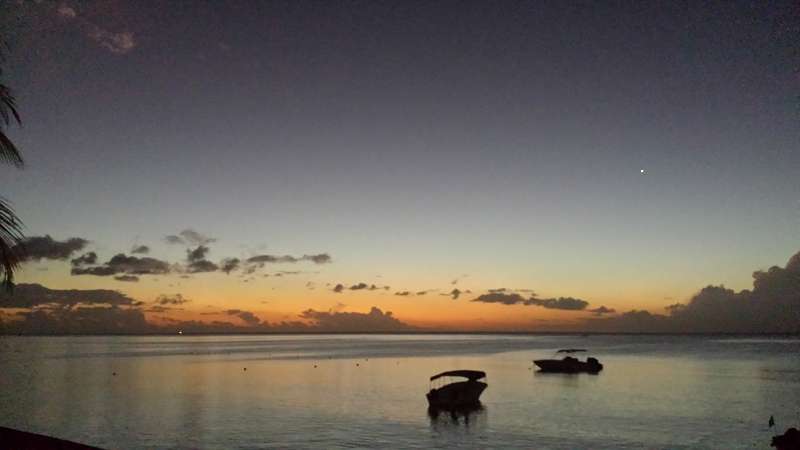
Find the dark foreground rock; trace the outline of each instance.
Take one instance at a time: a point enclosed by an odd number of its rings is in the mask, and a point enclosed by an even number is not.
[[[772,447],[775,447],[779,450],[800,450],[800,432],[794,427],[790,428],[782,435],[773,436],[771,444]]]
[[[3,427],[0,427],[0,447],[4,448],[20,450],[103,450],[96,447],[89,446],[46,436],[12,429]]]

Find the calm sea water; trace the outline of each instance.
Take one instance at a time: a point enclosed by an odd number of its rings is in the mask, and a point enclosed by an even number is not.
[[[91,337],[0,337],[0,425],[41,433],[104,447],[123,449],[215,448],[536,448],[540,449],[663,448],[769,448],[768,418],[774,414],[779,430],[800,425],[800,338],[617,336],[331,335],[323,336]],[[430,374],[457,368],[486,370],[489,386],[482,396],[484,408],[469,415],[429,415],[425,395]],[[531,359],[551,356],[555,348],[587,347],[606,365],[601,375],[541,375],[532,370]]]

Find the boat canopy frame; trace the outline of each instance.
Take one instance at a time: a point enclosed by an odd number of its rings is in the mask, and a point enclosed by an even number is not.
[[[455,370],[451,371],[446,371],[430,377],[430,381],[433,381],[443,377],[462,377],[466,378],[470,381],[474,381],[485,378],[487,374],[483,371],[471,370]]]

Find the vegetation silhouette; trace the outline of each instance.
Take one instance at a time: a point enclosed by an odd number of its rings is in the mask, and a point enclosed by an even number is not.
[[[20,250],[22,246],[23,235],[22,230],[23,225],[6,199],[0,196],[0,263],[3,273],[0,283],[6,289],[10,291],[13,287],[13,279],[15,270],[19,267],[21,260]],[[8,46],[5,41],[0,38],[0,162],[20,168],[24,167],[24,161],[18,149],[4,131],[15,122],[21,126],[21,120],[17,110],[16,101],[11,91],[2,81],[3,65],[6,61],[5,57]]]

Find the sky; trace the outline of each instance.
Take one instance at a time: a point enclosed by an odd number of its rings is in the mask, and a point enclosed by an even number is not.
[[[591,327],[601,319],[616,323],[632,310],[659,317],[676,313],[669,305],[693,303],[709,284],[736,292],[754,288],[754,272],[775,266],[792,273],[790,258],[800,250],[800,54],[800,9],[795,2],[608,2],[489,2],[123,1],[5,1],[0,12],[3,35],[10,49],[2,75],[18,100],[24,126],[8,130],[27,160],[23,171],[1,166],[0,190],[23,220],[35,251],[16,278],[19,283],[63,292],[82,289],[87,298],[114,291],[128,300],[96,302],[104,306],[120,304],[154,326],[256,327],[284,323],[287,329],[346,320],[350,327],[401,326],[430,330],[532,331]],[[5,308],[4,324],[56,312],[35,301],[26,308]],[[63,300],[72,314],[95,303]],[[225,258],[240,260],[235,270],[222,270]]]

